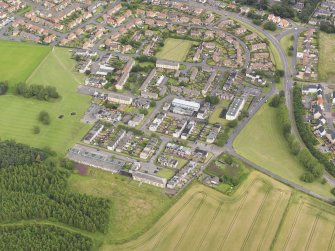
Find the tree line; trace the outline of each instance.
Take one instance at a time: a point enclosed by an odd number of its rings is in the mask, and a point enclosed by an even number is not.
[[[328,157],[323,154],[317,149],[316,150],[315,146],[318,142],[315,138],[308,126],[304,121],[303,116],[305,111],[301,100],[302,100],[302,93],[301,88],[295,85],[293,89],[293,102],[294,114],[297,128],[302,139],[304,143],[308,149],[311,155],[313,155],[325,168],[332,176],[335,176],[335,167],[333,163],[328,159]]]
[[[92,250],[93,246],[93,241],[89,238],[77,233],[73,233],[62,229],[58,227],[50,225],[35,224],[33,225],[9,226],[0,227],[0,250],[64,250],[71,251],[80,250],[85,251]]]
[[[278,123],[281,127],[282,133],[284,137],[288,143],[290,150],[293,155],[297,156],[299,161],[304,167],[306,171],[300,178],[302,181],[310,183],[314,181],[315,179],[320,178],[323,172],[323,167],[315,157],[306,149],[302,149],[299,142],[296,138],[291,132],[291,126],[287,109],[284,102],[284,93],[282,90],[279,95],[275,95],[271,101],[270,101],[269,105],[277,108],[277,115]]]
[[[60,96],[55,87],[51,86],[36,85],[34,84],[29,85],[23,82],[17,84],[14,89],[14,94],[20,96],[22,96],[26,98],[35,98],[39,100],[49,101],[51,99],[56,99],[60,97]]]

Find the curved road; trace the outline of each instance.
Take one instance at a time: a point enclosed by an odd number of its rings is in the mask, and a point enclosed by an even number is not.
[[[191,6],[198,7],[214,12],[222,16],[229,16],[247,24],[252,27],[258,32],[264,34],[269,41],[274,45],[279,54],[280,60],[283,64],[284,76],[284,82],[286,102],[288,109],[290,119],[292,122],[292,128],[294,132],[297,132],[292,106],[292,92],[291,92],[294,81],[293,82],[292,76],[294,72],[289,66],[285,53],[282,48],[277,38],[269,32],[254,24],[248,19],[238,14],[225,11],[216,6],[215,7],[207,5],[205,5],[192,1],[179,0],[179,2],[182,2]],[[234,149],[232,144],[234,140],[238,134],[243,128],[250,119],[262,105],[265,102],[266,98],[252,111],[249,117],[242,121],[239,125],[234,131],[223,150],[228,152],[239,159],[245,162],[257,170],[285,184],[314,197],[325,201],[329,203],[334,203],[335,200],[322,195],[316,193],[291,181],[271,172],[264,168],[239,155]],[[299,28],[295,26],[293,27],[295,28],[288,31],[283,32],[283,35],[279,35],[279,38],[291,33],[294,33],[296,39],[300,31],[303,31],[304,28]],[[271,90],[266,97],[267,97],[268,97],[275,92],[274,88],[273,86]],[[329,178],[327,175],[327,180]]]

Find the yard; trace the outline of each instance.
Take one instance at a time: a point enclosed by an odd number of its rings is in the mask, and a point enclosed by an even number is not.
[[[110,221],[109,230],[104,239],[106,244],[123,242],[134,238],[149,228],[161,215],[170,204],[173,201],[163,194],[162,190],[149,185],[143,184],[139,185],[139,183],[134,181],[130,182],[128,178],[122,176],[116,175],[97,169],[88,169],[88,176],[82,176],[78,174],[72,175],[69,180],[69,186],[72,191],[84,193],[86,194],[110,199],[112,203],[112,208],[110,214]]]
[[[222,100],[215,108],[213,112],[209,118],[208,122],[212,124],[217,123],[219,123],[225,125],[229,122],[225,119],[226,118],[221,116],[224,109],[228,110],[230,102],[231,101],[226,100]]]
[[[172,178],[175,174],[176,173],[172,170],[168,168],[161,168],[156,174],[157,176],[168,179]]]
[[[237,137],[234,143],[234,147],[238,154],[282,177],[294,182],[320,194],[330,197],[333,197],[330,192],[331,187],[327,184],[322,184],[319,180],[312,183],[304,183],[299,178],[305,171],[295,156],[293,156],[290,152],[288,144],[282,135],[276,119],[276,110],[265,104],[250,121]]]
[[[183,61],[185,60],[188,53],[193,44],[197,44],[197,43],[193,41],[180,39],[169,38],[165,40],[163,48],[156,54],[156,57],[160,59]]]
[[[321,80],[323,81],[330,82],[334,82],[335,80],[335,34],[328,34],[321,32],[320,33],[319,46],[320,50],[319,65],[318,70],[319,68],[319,75]]]
[[[80,122],[80,119],[88,107],[89,103],[90,97],[77,94],[77,86],[83,81],[83,75],[74,72],[74,61],[70,59],[70,55],[67,49],[55,48],[47,55],[50,50],[46,47],[4,42],[0,44],[0,62],[3,67],[0,67],[0,73],[1,79],[8,79],[12,85],[19,81],[26,81],[30,84],[38,84],[55,86],[61,96],[60,100],[48,102],[14,96],[10,94],[0,97],[0,118],[0,139],[14,139],[21,143],[28,144],[35,147],[44,147],[49,146],[58,153],[63,154],[75,143],[79,141],[87,131],[89,126]],[[47,111],[50,115],[51,119],[50,125],[43,125],[37,121],[38,113],[43,110]],[[40,126],[40,134],[33,134],[33,126]],[[64,115],[62,119],[58,118],[60,115]],[[73,112],[76,115],[69,115]]]

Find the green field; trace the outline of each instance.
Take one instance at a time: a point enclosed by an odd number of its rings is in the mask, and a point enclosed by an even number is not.
[[[96,169],[89,169],[88,176],[81,176],[78,174],[72,175],[69,180],[69,186],[72,191],[110,199],[112,203],[112,209],[110,213],[111,219],[108,233],[104,237],[104,244],[118,243],[133,239],[148,229],[162,214],[170,205],[172,200],[162,193],[162,190],[149,185],[143,184],[139,185],[139,182],[131,181],[125,177]]]
[[[173,60],[180,61],[184,61],[189,51],[193,44],[197,44],[197,43],[193,41],[180,39],[169,38],[165,40],[163,48],[156,54],[156,57],[160,59]]]
[[[291,40],[291,39],[293,35],[289,35],[291,34],[284,36],[280,41],[280,43],[282,47],[287,58],[288,63],[291,68],[292,61],[290,60],[292,60],[292,56],[289,56],[288,53],[290,47],[293,46],[293,40]]]
[[[36,147],[44,147],[48,146],[62,155],[87,132],[89,126],[80,122],[80,119],[88,107],[90,98],[91,97],[79,95],[76,89],[83,79],[82,75],[74,71],[75,62],[70,59],[70,54],[67,49],[59,48],[55,48],[51,51],[47,47],[5,42],[0,42],[1,53],[0,62],[3,67],[0,67],[0,80],[9,80],[12,84],[21,81],[26,81],[30,84],[38,84],[55,86],[62,97],[60,100],[49,102],[41,101],[34,99],[28,99],[12,95],[10,91],[8,95],[0,96],[0,118],[0,139],[14,139],[19,142],[23,143]],[[51,119],[51,124],[47,126],[43,125],[37,121],[38,113],[43,110],[47,111],[50,115]],[[42,131],[36,135],[32,133],[33,126],[39,126]],[[65,115],[63,119],[57,118],[61,115]],[[75,116],[70,115],[71,112],[76,112]]]
[[[319,72],[320,80],[328,82],[335,82],[335,34],[328,34],[321,32],[320,31],[319,45],[320,51],[319,64],[318,68]]]
[[[166,168],[162,168],[155,174],[158,176],[164,178],[169,179],[173,177],[175,173],[173,170]]]
[[[305,170],[299,162],[296,157],[291,154],[289,148],[288,144],[282,135],[281,130],[277,122],[276,115],[276,109],[272,108],[267,105],[264,105],[249,122],[237,137],[234,143],[234,148],[240,155],[280,176],[305,187],[313,191],[331,198],[333,197],[330,192],[331,187],[327,184],[321,184],[319,180],[312,183],[304,183],[299,178]]]
[[[199,184],[193,185],[179,201],[147,232],[139,238],[123,245],[106,245],[101,249],[106,251],[113,250],[158,250],[162,251],[173,250],[208,250],[212,251],[219,250],[325,250],[334,250],[333,238],[335,219],[335,211],[333,207],[296,192],[290,188],[267,177],[257,172],[253,172],[239,190],[231,197]]]
[[[33,71],[41,62],[46,56],[50,52],[51,48],[44,46],[37,46],[32,44],[26,43],[20,43],[5,41],[0,41],[0,80],[8,80],[11,85],[16,84],[21,81],[25,81],[29,77]]]

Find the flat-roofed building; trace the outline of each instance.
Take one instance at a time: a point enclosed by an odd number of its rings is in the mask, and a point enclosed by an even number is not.
[[[138,171],[134,171],[132,175],[134,180],[152,185],[163,188],[165,188],[167,183],[167,179],[166,178],[162,178],[151,174]]]
[[[156,66],[157,68],[161,68],[173,70],[178,70],[180,65],[179,63],[174,61],[164,60],[158,59],[156,62]]]
[[[200,108],[200,104],[196,102],[192,101],[189,101],[181,99],[175,98],[172,102],[172,106],[175,107],[181,108],[186,110],[190,110],[194,112],[198,112]]]
[[[242,110],[245,103],[245,99],[241,97],[235,97],[226,114],[226,119],[229,120],[235,120],[238,116],[241,110]]]

